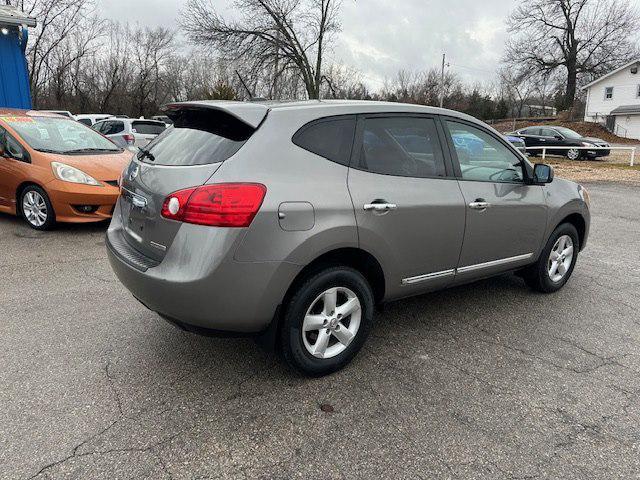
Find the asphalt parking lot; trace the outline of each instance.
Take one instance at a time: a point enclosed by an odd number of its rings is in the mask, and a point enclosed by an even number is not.
[[[463,287],[391,304],[381,313],[367,346],[350,366],[333,376],[311,380],[298,376],[250,340],[203,338],[176,330],[137,303],[114,278],[106,258],[103,237],[106,225],[62,227],[51,233],[35,232],[10,216],[0,217],[0,479],[232,478],[509,478],[640,478],[640,187],[603,184],[590,186],[593,214],[591,238],[566,289],[550,297],[531,293],[516,276],[508,275]]]

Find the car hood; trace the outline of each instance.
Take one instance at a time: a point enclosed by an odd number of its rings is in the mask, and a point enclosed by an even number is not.
[[[602,139],[594,137],[583,137],[581,140],[583,141],[595,143],[607,143]]]
[[[49,154],[47,158],[51,161],[59,162],[79,169],[99,181],[109,181],[118,180],[122,172],[131,160],[133,153],[126,150],[121,153],[108,154],[100,153],[85,155],[69,155]]]

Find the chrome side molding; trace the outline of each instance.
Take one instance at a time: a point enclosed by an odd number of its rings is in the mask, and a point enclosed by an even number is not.
[[[473,265],[456,268],[456,273],[464,273],[479,270],[496,266],[505,265],[511,263],[515,263],[521,261],[526,260],[533,257],[534,253],[526,253],[528,254],[519,255],[496,260]]]
[[[505,258],[457,268],[411,277],[405,278],[401,280],[402,285],[409,285],[455,275],[459,273],[466,273],[502,265],[506,265],[511,263],[515,263],[529,259],[533,257],[534,253],[529,253]]]
[[[443,277],[452,276],[455,274],[455,270],[453,269],[422,275],[406,278],[402,280],[402,285],[408,285]]]

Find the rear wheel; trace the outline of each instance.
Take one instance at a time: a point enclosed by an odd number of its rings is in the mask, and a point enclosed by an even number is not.
[[[53,208],[48,196],[44,190],[40,187],[35,185],[29,185],[21,192],[19,205],[22,216],[29,226],[37,230],[47,230],[52,228],[55,223],[55,216]]]
[[[550,237],[537,262],[524,273],[525,282],[532,288],[543,293],[552,293],[562,288],[570,278],[577,260],[579,248],[579,239],[577,231],[573,225],[566,223],[557,227]]]
[[[356,270],[346,267],[332,267],[314,274],[300,284],[285,307],[283,322],[280,336],[281,350],[285,359],[289,365],[309,375],[316,376],[326,375],[342,368],[352,360],[365,342],[373,322],[374,301],[371,288],[365,277]]]

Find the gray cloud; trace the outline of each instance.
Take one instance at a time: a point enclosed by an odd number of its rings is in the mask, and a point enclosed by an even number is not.
[[[493,79],[501,58],[506,37],[505,18],[518,2],[511,0],[344,0],[341,13],[342,33],[337,37],[331,56],[332,61],[355,67],[362,72],[363,78],[371,88],[380,88],[385,78],[393,77],[399,69],[420,70],[439,66],[442,53],[446,52],[451,68],[467,82],[485,82]],[[110,18],[153,26],[175,26],[183,2],[176,0],[101,0],[99,4],[100,13]],[[220,8],[228,9],[232,0],[216,0],[215,4]]]

